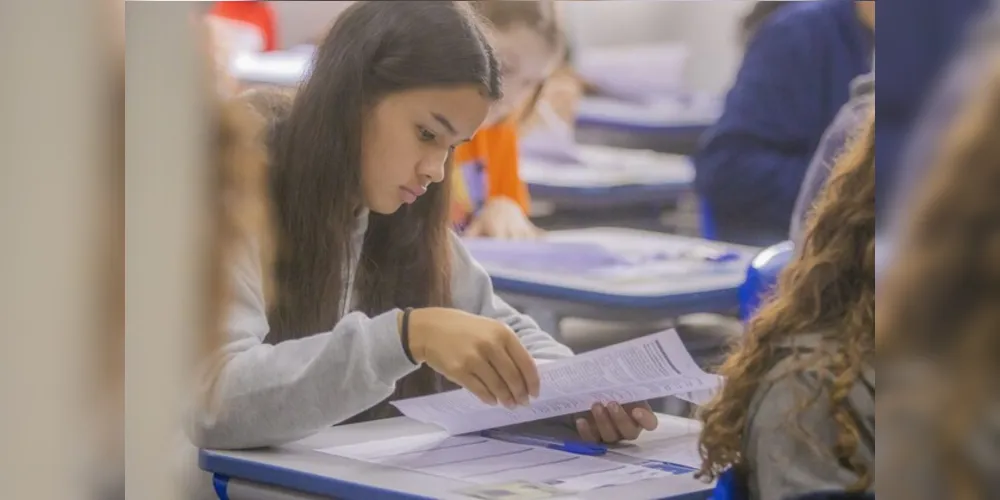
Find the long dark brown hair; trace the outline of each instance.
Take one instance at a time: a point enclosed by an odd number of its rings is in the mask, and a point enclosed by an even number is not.
[[[935,495],[914,489],[914,483],[883,475],[890,493],[901,498],[936,498],[967,499],[990,498],[996,495],[997,438],[996,408],[1000,398],[1000,233],[1000,133],[995,123],[1000,119],[1000,52],[996,48],[984,53],[981,91],[964,105],[954,126],[945,134],[942,148],[915,197],[900,241],[895,245],[894,262],[880,286],[879,320],[876,326],[877,352],[880,373],[889,375],[885,399],[892,404],[892,413],[885,413],[880,399],[880,417],[891,423],[919,421],[923,424],[918,433],[906,435],[879,458],[893,471],[912,470],[911,463],[921,457],[941,466],[934,469]],[[974,446],[995,455],[984,460]]]
[[[356,2],[339,17],[318,49],[312,74],[296,94],[288,114],[272,131],[270,180],[278,229],[278,251],[276,263],[277,299],[269,313],[270,331],[265,341],[273,344],[329,331],[340,321],[343,305],[372,316],[403,307],[450,306],[449,180],[435,184],[417,202],[389,215],[371,214],[360,257],[351,255],[351,238],[359,223],[362,134],[365,121],[372,108],[388,94],[423,88],[475,85],[490,99],[499,100],[501,91],[497,60],[484,34],[478,17],[464,3],[444,1],[398,2]],[[436,390],[436,377],[426,367],[397,384],[397,396],[423,394]],[[354,257],[360,258],[351,304],[345,304],[348,266]],[[361,418],[385,415],[385,404]]]
[[[838,439],[830,457],[848,465],[862,479],[851,489],[864,490],[873,478],[864,464],[856,463],[855,453],[858,446],[859,425],[849,407],[847,396],[859,377],[864,362],[869,361],[874,350],[875,292],[874,282],[876,214],[875,210],[874,113],[846,151],[839,159],[808,223],[805,239],[794,260],[781,274],[775,294],[752,320],[743,339],[719,370],[725,381],[722,391],[701,413],[704,426],[700,441],[703,475],[714,478],[732,465],[745,472],[744,439],[747,428],[747,411],[770,370],[780,361],[786,341],[802,334],[833,332],[837,344],[808,357],[809,365],[799,364],[788,375],[819,369],[825,375],[822,379],[829,394],[830,419],[836,424]],[[798,402],[804,407],[809,400]]]

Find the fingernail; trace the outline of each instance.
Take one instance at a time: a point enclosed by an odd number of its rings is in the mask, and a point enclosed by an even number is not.
[[[576,425],[578,430],[582,431],[586,428],[587,424],[586,420],[582,418],[576,420]]]
[[[644,413],[642,409],[634,409],[632,413],[633,418],[637,419],[641,419],[644,418]]]
[[[621,407],[616,403],[612,403],[608,406],[612,413],[618,413],[621,411]]]

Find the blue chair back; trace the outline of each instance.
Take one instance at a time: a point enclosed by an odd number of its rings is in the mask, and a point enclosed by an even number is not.
[[[749,496],[746,485],[739,474],[733,469],[728,469],[719,477],[715,488],[712,495],[711,500],[749,500]]]
[[[794,253],[794,243],[787,241],[762,250],[753,260],[747,272],[746,280],[740,289],[739,295],[740,307],[740,316],[743,321],[750,319],[756,312],[763,300],[776,284],[779,274],[791,260]]]

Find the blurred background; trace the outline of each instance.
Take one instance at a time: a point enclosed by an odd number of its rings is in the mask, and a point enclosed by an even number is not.
[[[218,115],[214,100],[261,86],[293,89],[307,77],[315,45],[349,2],[216,2],[110,1],[99,4],[64,0],[49,2],[4,2],[0,8],[3,90],[0,94],[0,208],[0,328],[7,336],[0,363],[0,499],[139,498],[152,500],[184,498],[181,420],[193,371],[218,333],[213,280],[220,269],[219,192],[212,138]],[[687,262],[656,272],[671,285],[646,302],[581,302],[524,288],[533,271],[512,269],[499,253],[523,251],[506,247],[472,249],[495,279],[498,292],[578,350],[586,350],[670,327],[679,327],[693,354],[710,367],[736,335],[791,251],[792,206],[827,125],[853,95],[850,82],[874,70],[874,1],[872,15],[864,44],[834,81],[823,80],[815,98],[826,111],[800,115],[816,121],[789,200],[779,207],[780,231],[728,235],[718,227],[729,223],[706,198],[716,192],[695,178],[708,175],[698,159],[724,131],[722,118],[741,111],[732,91],[752,45],[756,9],[780,11],[800,2],[579,0],[554,2],[570,49],[566,64],[549,78],[522,129],[520,171],[531,194],[530,221],[553,236],[568,230],[563,241],[637,241],[635,248],[660,239]],[[985,2],[957,1],[944,16],[926,1],[914,6],[909,30],[893,29],[897,46],[935,42],[934,47],[912,45],[912,52],[937,60],[904,113],[914,122],[970,36],[972,20],[987,7]],[[628,273],[614,276],[602,296],[636,297],[623,283],[639,280]],[[823,50],[838,43],[809,42],[817,66],[833,66],[840,56]],[[558,275],[541,284],[561,289],[602,287],[600,279],[561,282]],[[809,106],[791,98],[767,102],[774,116]],[[684,403],[669,400],[661,409],[685,413]],[[791,68],[779,67],[789,81],[801,80]],[[725,192],[740,191],[751,182],[735,181]],[[895,52],[881,59],[891,71]],[[893,258],[879,247],[880,264]],[[767,83],[748,75],[747,86]],[[755,117],[755,127],[773,130]]]

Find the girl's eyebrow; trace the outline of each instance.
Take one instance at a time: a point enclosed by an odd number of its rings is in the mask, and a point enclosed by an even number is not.
[[[432,117],[453,135],[457,135],[457,132],[455,128],[447,118],[442,115],[438,113],[432,113]]]

